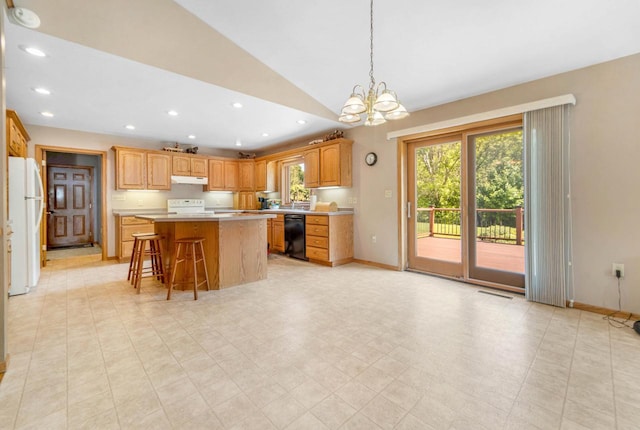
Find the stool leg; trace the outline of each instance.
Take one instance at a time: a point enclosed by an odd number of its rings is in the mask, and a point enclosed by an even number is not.
[[[133,246],[129,267],[127,281],[131,280],[131,278],[133,270],[135,258],[138,241],[137,237],[134,237],[134,241]]]
[[[160,242],[160,240],[156,240],[157,254],[157,259],[159,275],[158,278],[164,285],[165,283],[165,277],[164,264],[162,258],[162,246]]]
[[[203,244],[201,241],[199,244],[200,245],[201,259],[204,269],[205,278],[206,282],[206,288],[208,292],[210,289],[208,274],[208,273],[205,256]]]
[[[198,300],[198,295],[197,290],[198,286],[197,267],[195,250],[195,243],[191,244],[192,251],[191,255],[193,264],[194,287],[194,300]]]
[[[174,259],[172,267],[171,276],[168,289],[167,300],[170,300],[175,278],[177,267],[178,262],[182,244],[178,243],[174,251]]]
[[[146,241],[142,240],[141,239],[139,248],[140,250],[137,260],[137,266],[135,278],[135,288],[137,288],[137,294],[140,294],[143,265],[146,246]]]

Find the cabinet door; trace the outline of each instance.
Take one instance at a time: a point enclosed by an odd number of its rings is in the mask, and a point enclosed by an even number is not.
[[[256,200],[254,192],[240,192],[239,195],[239,209],[244,209],[251,210],[255,209],[256,204],[255,203]]]
[[[255,168],[253,159],[249,161],[238,161],[239,173],[239,190],[244,191],[254,191],[254,182],[255,173],[254,168]]]
[[[146,156],[145,152],[138,150],[117,150],[117,163],[116,167],[117,173],[116,189],[145,189],[146,165]]]
[[[207,159],[201,158],[197,158],[193,157],[195,158],[190,158],[190,175],[197,177],[208,177],[208,166]]]
[[[304,159],[305,171],[304,178],[305,188],[315,188],[320,186],[320,181],[319,170],[320,166],[319,151],[318,149],[314,149],[304,153]]]
[[[284,252],[284,222],[280,221],[273,221],[273,227],[272,234],[273,232],[272,242],[272,246],[274,251]]]
[[[208,179],[207,190],[209,191],[224,190],[225,188],[224,161],[215,159],[209,159],[208,162]]]
[[[238,191],[238,161],[224,161],[224,186],[225,190]]]
[[[180,156],[174,155],[172,163],[172,175],[189,176],[191,171],[191,167],[190,158],[187,156]]]
[[[340,147],[338,143],[334,145],[331,145],[320,148],[320,186],[336,186],[340,185]]]
[[[170,154],[147,153],[147,189],[160,190],[171,190],[171,174],[172,158]]]
[[[268,190],[267,185],[267,164],[265,160],[260,161],[255,161],[255,190],[260,192]]]

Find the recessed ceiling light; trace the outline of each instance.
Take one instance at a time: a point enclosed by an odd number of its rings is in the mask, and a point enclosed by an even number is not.
[[[129,125],[125,125],[125,128],[129,130],[134,130],[135,128],[135,126],[130,124]]]
[[[302,120],[298,120],[297,123],[300,124],[306,124],[307,122],[306,120],[300,119]]]
[[[53,113],[46,111],[42,111],[44,112],[40,112],[41,115],[47,117],[53,117],[54,115]]]
[[[235,145],[239,147],[243,145],[242,144],[240,140],[236,140],[236,141]]]
[[[269,135],[269,133],[264,132],[263,134],[262,132],[262,137],[268,137]]]
[[[242,104],[238,102],[235,102],[231,105],[235,108],[239,109],[243,107],[243,105]]]
[[[40,57],[45,57],[46,55],[43,51],[37,48],[33,47],[23,47],[23,50],[28,53],[35,56]]]
[[[49,90],[45,88],[39,87],[35,87],[37,88],[33,88],[33,92],[34,91],[40,94],[45,95],[49,95],[51,94],[50,90]]]
[[[191,139],[195,139],[196,137],[196,136],[192,134],[187,136],[189,137],[187,138]]]
[[[168,115],[173,116],[177,116],[178,114],[178,112],[174,110],[170,110],[166,113],[168,113]]]

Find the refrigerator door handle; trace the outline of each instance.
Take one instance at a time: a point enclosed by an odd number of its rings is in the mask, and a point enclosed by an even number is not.
[[[40,202],[39,207],[37,220],[35,224],[35,228],[38,229],[42,220],[44,210],[44,206],[43,202],[44,192],[42,180],[40,174],[38,167],[34,164],[33,174],[35,175],[36,182],[38,186],[39,191],[39,195],[33,199]]]

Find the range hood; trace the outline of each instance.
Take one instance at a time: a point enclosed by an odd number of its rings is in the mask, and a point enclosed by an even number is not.
[[[171,175],[171,184],[190,184],[203,185],[207,185],[208,181],[208,177],[203,177],[185,176]]]

